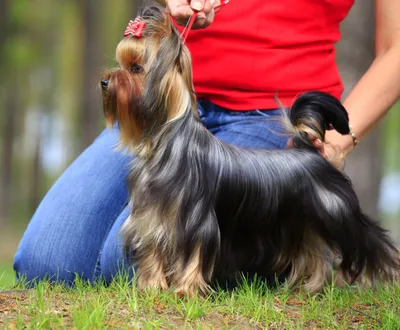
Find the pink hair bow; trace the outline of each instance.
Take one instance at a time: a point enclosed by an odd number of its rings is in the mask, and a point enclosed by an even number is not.
[[[137,38],[141,38],[142,36],[143,31],[146,25],[146,21],[141,20],[140,16],[133,21],[131,19],[125,31],[124,36],[125,37],[132,35],[133,36]]]

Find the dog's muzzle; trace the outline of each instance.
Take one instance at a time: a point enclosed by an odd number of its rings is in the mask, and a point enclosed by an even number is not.
[[[106,80],[101,80],[100,85],[101,83],[101,87],[103,90],[107,90],[109,82],[108,78],[107,80],[105,79]]]

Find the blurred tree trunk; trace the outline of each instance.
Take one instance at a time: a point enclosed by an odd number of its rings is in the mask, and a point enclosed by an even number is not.
[[[36,120],[33,131],[31,133],[32,148],[31,153],[31,162],[29,170],[29,178],[26,183],[29,187],[27,209],[29,214],[33,214],[37,208],[45,192],[43,188],[45,180],[43,169],[42,154],[43,150],[42,146],[46,129],[46,122],[54,120],[53,111],[55,106],[53,96],[54,92],[52,88],[55,84],[55,75],[54,70],[57,60],[55,56],[48,58],[43,53],[44,62],[37,64],[37,68],[30,72],[30,79],[34,81],[41,81],[41,84],[33,86],[30,89],[32,99],[36,105],[34,108],[36,113]],[[34,43],[42,50],[46,49],[49,53],[54,54],[58,36],[55,30],[50,27],[57,26],[59,19],[56,15],[49,15],[44,21],[40,39]],[[34,34],[30,38],[35,39]],[[52,11],[49,3],[50,13]]]
[[[6,34],[7,14],[8,0],[0,0],[0,61],[3,54],[3,52],[2,52],[5,40]],[[0,62],[1,64],[1,60]]]
[[[3,118],[2,139],[2,157],[1,166],[0,189],[0,228],[9,217],[11,208],[12,184],[12,175],[13,153],[13,144],[15,133],[15,121],[18,109],[17,100],[14,89],[10,87],[6,88],[4,105],[5,113],[5,117]]]
[[[15,92],[13,82],[16,77],[9,77],[7,80],[7,84],[3,83],[8,75],[6,73],[7,69],[6,58],[4,51],[4,45],[6,41],[6,37],[11,31],[10,23],[7,18],[8,16],[8,2],[5,0],[0,0],[0,74],[1,72],[0,81],[0,99],[3,117],[0,123],[1,144],[0,181],[0,228],[10,215],[11,194],[13,153],[13,144],[15,132],[14,130],[15,126],[16,111],[18,110],[17,104],[17,99],[14,94]]]
[[[344,81],[345,87],[344,97],[346,97],[350,91],[361,77],[366,71],[374,59],[374,0],[356,0],[353,8],[341,27],[342,35],[342,39],[337,46],[338,63],[340,71]],[[380,137],[380,130],[379,127],[370,134],[348,158],[346,166],[346,171],[353,181],[354,185],[359,197],[364,211],[368,214],[374,217],[378,217],[378,207],[379,187],[381,179],[381,155],[379,147]],[[368,109],[365,109],[365,115],[368,115]]]
[[[42,159],[41,150],[42,141],[41,136],[41,130],[39,129],[35,138],[35,146],[34,150],[32,170],[31,174],[30,193],[30,211],[31,215],[35,211],[39,204],[40,200],[42,196],[42,178],[43,180],[42,171],[42,166],[41,157]]]
[[[103,23],[107,25],[107,20],[101,21],[99,13],[99,3],[95,0],[83,0],[82,5],[83,14],[82,16],[84,29],[83,52],[84,63],[82,97],[82,107],[83,147],[89,146],[98,133],[98,124],[102,114],[100,100],[100,94],[97,88],[100,76],[101,49],[100,44],[99,25]]]

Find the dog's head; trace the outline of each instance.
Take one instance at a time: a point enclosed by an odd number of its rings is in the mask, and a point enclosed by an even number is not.
[[[103,91],[104,111],[108,125],[113,125],[117,122],[120,128],[121,140],[122,144],[130,148],[135,148],[147,143],[168,123],[180,117],[195,104],[195,97],[193,90],[190,53],[182,42],[180,34],[171,21],[170,17],[157,7],[152,7],[144,10],[141,15],[135,21],[131,21],[126,30],[123,38],[116,49],[116,59],[120,67],[104,74],[100,84]]]

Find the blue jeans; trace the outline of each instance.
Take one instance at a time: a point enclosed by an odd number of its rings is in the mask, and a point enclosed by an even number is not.
[[[28,281],[39,280],[45,278],[70,284],[74,281],[76,274],[91,282],[101,278],[109,282],[121,267],[132,272],[123,256],[119,230],[129,214],[127,189],[125,182],[132,157],[116,151],[115,146],[118,139],[118,132],[116,128],[103,131],[90,147],[88,147],[58,179],[42,201],[26,229],[15,256],[14,267],[18,277],[24,276]],[[267,149],[285,148],[288,138],[283,135],[281,124],[276,120],[280,115],[280,110],[256,110],[241,112],[224,109],[206,101],[199,101],[199,113],[205,127],[217,137],[227,142],[244,148]]]

